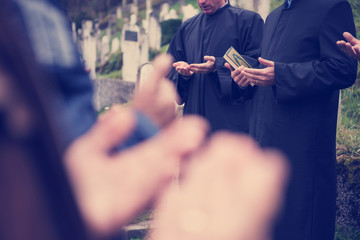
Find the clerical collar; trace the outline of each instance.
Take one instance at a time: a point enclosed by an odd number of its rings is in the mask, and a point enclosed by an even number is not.
[[[293,0],[287,0],[287,8],[290,8],[292,1]]]

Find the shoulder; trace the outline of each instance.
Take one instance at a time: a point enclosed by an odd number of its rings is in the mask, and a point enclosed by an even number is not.
[[[315,9],[316,8],[320,8],[329,11],[335,7],[341,5],[348,5],[350,6],[349,2],[346,0],[327,0],[311,1],[307,0],[309,1],[309,4],[314,4]]]
[[[203,16],[204,15],[202,12],[188,19],[182,23],[181,28],[187,28],[185,27],[190,26],[198,23]]]
[[[322,22],[326,22],[329,17],[332,18],[337,18],[337,16],[346,17],[348,17],[344,15],[350,14],[352,17],[352,12],[350,4],[347,0],[321,0],[317,1],[314,1],[314,8],[318,10],[318,14],[320,18],[322,15]]]
[[[253,19],[259,20],[263,21],[261,16],[257,13],[253,11],[237,7],[233,6],[229,6],[227,9],[227,14],[231,14],[236,16],[237,17],[242,19],[243,20],[249,20],[253,21]]]
[[[269,13],[266,20],[267,21],[275,16],[279,15],[283,9],[284,8],[283,4],[279,6]]]

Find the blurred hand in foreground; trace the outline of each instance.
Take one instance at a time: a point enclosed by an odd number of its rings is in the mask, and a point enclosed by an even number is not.
[[[175,109],[175,102],[178,97],[174,85],[168,80],[164,78],[170,70],[172,61],[172,58],[168,55],[158,55],[153,62],[153,71],[149,75],[148,79],[142,83],[142,86],[136,94],[133,103],[133,107],[146,115],[150,119],[159,127],[163,127],[176,118]]]
[[[274,151],[261,151],[253,141],[246,137],[241,137],[230,134],[220,133],[213,137],[207,145],[191,157],[190,164],[180,185],[179,189],[169,189],[159,203],[157,214],[155,221],[156,225],[150,236],[151,240],[165,240],[169,239],[178,240],[217,240],[221,239],[232,240],[269,240],[272,223],[281,203],[287,174],[287,169],[283,157]]]
[[[65,157],[65,164],[68,170],[78,204],[86,222],[97,233],[101,235],[110,234],[118,230],[127,223],[146,206],[153,201],[156,196],[169,185],[176,174],[180,162],[203,142],[207,129],[207,124],[199,118],[189,117],[173,122],[154,137],[133,147],[118,153],[109,154],[110,150],[123,142],[131,133],[135,124],[135,115],[130,109],[119,109],[115,107],[105,114],[88,133],[76,140],[67,151]]]

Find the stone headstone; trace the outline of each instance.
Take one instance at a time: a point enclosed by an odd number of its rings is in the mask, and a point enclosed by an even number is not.
[[[165,20],[176,19],[178,18],[178,16],[175,10],[176,9],[171,9],[167,15],[165,16]]]
[[[185,6],[184,6],[182,10],[184,15],[182,20],[183,22],[192,17],[198,14],[199,12],[200,11],[192,6],[194,5],[189,4]]]
[[[167,3],[163,3],[161,7],[161,12],[160,10],[159,18],[160,22],[165,21],[165,17],[168,15],[169,11],[169,4]]]
[[[110,50],[110,39],[108,35],[104,35],[101,39],[101,63],[102,63],[106,62],[109,58]]]
[[[114,53],[118,51],[120,47],[120,42],[118,38],[116,37],[114,38],[113,39],[111,45],[111,53]]]
[[[82,26],[83,31],[82,32],[82,46],[83,58],[85,63],[85,67],[90,69],[90,77],[94,79],[95,77],[96,79],[96,68],[95,70],[96,62],[96,41],[94,37],[92,36],[93,28],[93,22],[91,21],[83,21]]]
[[[122,9],[119,5],[116,9],[116,15],[117,19],[122,19]]]
[[[74,22],[72,22],[72,33],[73,41],[76,42],[77,40],[76,24],[75,22]]]
[[[140,64],[140,44],[141,38],[140,33],[140,29],[138,25],[136,25],[136,17],[133,13],[130,18],[130,22],[123,27],[122,34],[122,40],[121,42],[123,54],[123,65],[122,72],[123,80],[131,82],[136,82],[137,76],[137,70]]]
[[[137,19],[138,13],[138,5],[136,3],[132,3],[134,4],[131,4],[130,11],[131,15],[135,15]]]
[[[149,39],[148,35],[145,30],[144,28],[141,32],[140,52],[140,64],[143,64],[148,62],[149,60]]]
[[[145,82],[148,78],[149,77],[151,72],[153,69],[153,65],[150,63],[143,63],[139,68],[138,73],[138,77],[136,85],[136,89],[138,90],[143,86]]]
[[[161,27],[158,20],[155,18],[153,14],[150,15],[149,23],[149,27],[148,31],[149,37],[149,47],[152,49],[156,50],[160,50],[161,46],[161,39],[162,35],[161,31]]]

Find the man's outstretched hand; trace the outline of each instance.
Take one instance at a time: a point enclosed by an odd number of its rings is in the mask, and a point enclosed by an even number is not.
[[[359,61],[360,59],[360,40],[356,39],[353,35],[347,32],[344,32],[343,35],[346,40],[347,41],[342,40],[338,41],[337,42],[338,47],[345,53],[351,57]]]

